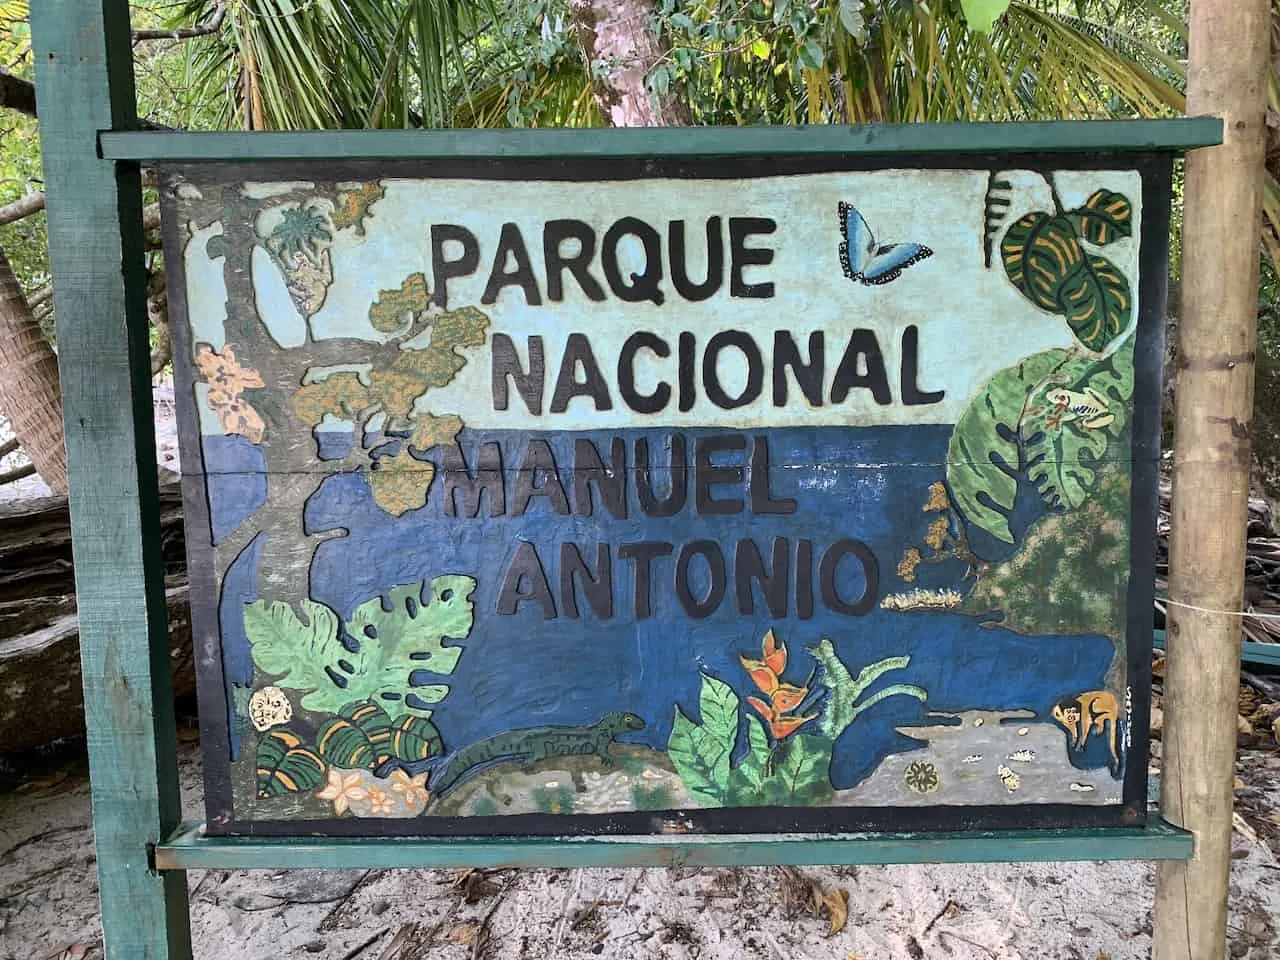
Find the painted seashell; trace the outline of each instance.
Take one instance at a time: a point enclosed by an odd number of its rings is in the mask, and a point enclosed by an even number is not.
[[[1035,751],[1028,749],[1021,749],[1009,754],[1005,759],[1016,762],[1030,762],[1034,760],[1036,756]]]
[[[1020,777],[1010,768],[1004,765],[1000,765],[997,769],[997,775],[1002,783],[1008,791],[1012,792],[1017,790],[1020,786],[1021,782]]]
[[[275,686],[266,686],[254,692],[248,701],[248,716],[255,730],[263,732],[273,727],[287,723],[293,716],[292,705],[283,690]]]

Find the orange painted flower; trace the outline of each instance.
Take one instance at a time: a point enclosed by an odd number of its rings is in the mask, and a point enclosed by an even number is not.
[[[368,792],[362,784],[362,779],[359,772],[346,774],[335,768],[330,768],[327,784],[315,794],[319,799],[332,801],[335,815],[341,815],[347,811],[353,801],[360,802],[367,798]]]
[[[740,656],[740,660],[757,688],[768,700],[751,695],[746,700],[762,717],[768,725],[771,735],[779,740],[784,738],[817,715],[791,716],[790,712],[800,707],[809,694],[809,685],[799,686],[782,682],[781,676],[787,665],[787,652],[784,643],[777,640],[771,629],[762,638],[762,660],[757,660]]]
[[[196,365],[212,388],[223,390],[236,397],[247,388],[263,388],[264,382],[258,370],[242,366],[235,355],[234,348],[228,343],[221,352],[215,351],[208,343],[201,343],[197,348],[195,355]]]
[[[425,807],[429,799],[429,793],[426,787],[427,773],[422,773],[411,777],[405,771],[398,769],[391,772],[391,791],[401,795],[405,806],[414,808],[418,811]]]
[[[264,437],[266,427],[262,418],[242,395],[245,390],[265,387],[263,379],[257,370],[242,366],[236,357],[232,345],[226,344],[220,354],[208,344],[202,342],[195,351],[195,363],[208,385],[207,404],[218,417],[224,433],[241,435],[253,443],[260,443]]]
[[[771,732],[775,739],[780,740],[793,733],[805,723],[816,718],[816,714],[801,716],[776,716],[770,722]]]
[[[772,696],[779,686],[779,679],[776,673],[768,668],[762,661],[751,660],[740,656],[740,660],[749,673],[757,688],[768,696]]]
[[[809,693],[808,687],[800,687],[790,684],[780,684],[772,699],[772,704],[777,711],[784,713],[795,709],[800,706]]]
[[[946,510],[949,508],[950,504],[945,484],[939,481],[931,484],[929,488],[929,497],[923,508],[923,512],[930,512]]]

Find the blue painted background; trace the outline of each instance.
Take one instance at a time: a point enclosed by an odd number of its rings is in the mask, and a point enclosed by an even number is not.
[[[716,675],[744,696],[753,691],[738,654],[758,656],[761,634],[771,626],[790,649],[786,679],[802,684],[815,663],[804,649],[829,636],[851,672],[887,656],[910,655],[910,667],[887,674],[874,687],[909,681],[930,691],[926,705],[908,697],[892,697],[862,714],[838,742],[831,772],[836,788],[850,787],[870,773],[885,755],[915,746],[892,727],[923,722],[928,711],[1030,709],[1046,719],[1055,700],[1101,686],[1114,652],[1106,637],[1022,636],[955,613],[893,613],[877,609],[857,618],[825,611],[815,582],[815,615],[800,621],[791,601],[788,618],[773,620],[757,590],[755,616],[739,616],[731,580],[733,543],[752,536],[765,554],[773,536],[813,539],[815,578],[821,549],[842,537],[869,543],[880,563],[880,594],[959,581],[964,567],[956,562],[921,569],[921,582],[904,585],[894,572],[905,546],[920,544],[932,515],[922,512],[930,484],[943,478],[950,426],[784,429],[768,431],[773,496],[796,498],[798,512],[784,516],[697,516],[691,502],[676,517],[656,519],[643,516],[628,477],[629,519],[616,521],[598,505],[592,518],[557,515],[545,497],[535,497],[525,516],[489,518],[487,500],[479,518],[446,516],[438,476],[426,507],[395,519],[373,504],[363,475],[330,477],[310,500],[306,520],[310,532],[346,527],[351,534],[319,545],[312,568],[312,595],[348,618],[355,607],[393,586],[455,572],[477,577],[475,622],[445,699],[433,716],[450,751],[501,731],[547,724],[584,725],[613,710],[629,710],[646,719],[646,729],[624,739],[664,748],[676,703],[696,718],[701,669]],[[580,619],[544,619],[539,605],[525,602],[513,617],[495,613],[501,580],[519,538],[537,545],[558,603],[559,543],[573,539],[592,567],[598,541],[613,545],[615,617],[601,622],[579,592]],[[653,562],[652,618],[636,622],[632,615],[633,563],[617,558],[618,543],[656,539],[676,544],[703,538],[720,542],[730,562],[730,583],[720,610],[705,620],[690,620],[678,603],[674,588],[675,555]],[[633,438],[647,435],[651,451],[662,451],[669,431],[632,431],[548,435],[572,504],[570,474],[574,438],[589,437],[606,456],[612,436],[626,437],[629,463]],[[516,467],[532,434],[464,431],[459,441],[470,466],[480,442],[502,444],[510,505]],[[243,482],[210,485],[215,526],[253,507]],[[224,649],[229,673],[242,674],[249,661],[242,625],[228,618],[224,601]],[[238,603],[251,598],[253,577],[233,567],[226,586]],[[686,429],[691,463],[694,437],[725,431]],[[717,463],[746,463],[744,455],[719,455]],[[861,587],[850,578],[841,592],[855,598]],[[414,682],[443,682],[423,670]],[[727,485],[714,491],[719,498],[735,495]]]

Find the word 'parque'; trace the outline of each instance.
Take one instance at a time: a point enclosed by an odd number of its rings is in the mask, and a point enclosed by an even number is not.
[[[480,303],[491,306],[506,287],[519,287],[528,305],[539,306],[546,302],[564,302],[567,275],[589,301],[601,302],[607,299],[606,289],[621,302],[664,304],[668,287],[689,303],[713,297],[724,285],[727,274],[730,297],[764,299],[774,297],[775,283],[746,277],[747,267],[760,268],[773,263],[774,250],[748,241],[772,234],[777,228],[774,219],[755,217],[728,217],[728,260],[722,217],[708,217],[704,229],[705,276],[695,279],[689,276],[685,220],[667,223],[665,257],[661,233],[641,218],[629,216],[615,221],[599,239],[593,226],[578,219],[557,219],[544,222],[541,239],[542,275],[536,274],[525,238],[516,222],[503,223],[495,246]],[[433,299],[441,308],[448,308],[450,281],[476,274],[481,265],[481,244],[472,230],[457,224],[432,224],[429,230]],[[634,251],[637,246],[644,252],[639,270],[631,269],[633,258],[623,251]]]

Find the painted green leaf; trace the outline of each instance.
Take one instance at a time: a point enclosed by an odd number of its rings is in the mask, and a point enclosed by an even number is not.
[[[1097,254],[1087,254],[1085,263],[1062,282],[1058,289],[1059,312],[1063,314],[1079,342],[1094,352],[1102,353],[1129,325],[1133,303],[1128,280],[1115,264]]]
[[[1008,8],[1011,0],[961,0],[961,6],[967,25],[971,30],[985,34],[991,30],[995,22]]]
[[[830,692],[818,725],[825,736],[834,741],[852,721],[851,711],[853,699],[852,690],[854,681],[845,665],[835,653],[832,641],[828,638],[824,638],[812,651],[814,657],[823,667],[822,681]]]
[[[1080,507],[1097,488],[1097,463],[1105,454],[1110,442],[1122,436],[1134,387],[1132,336],[1125,345],[1103,360],[1081,358],[1064,365],[1038,388],[1038,396],[1033,397],[1022,427],[1029,478],[1049,506]],[[1058,391],[1066,391],[1071,400],[1105,408],[1105,415],[1092,419],[1055,409],[1054,398]]]
[[[1037,210],[1022,216],[1006,232],[1001,242],[1001,253],[1007,277],[1023,295],[1041,309],[1054,313],[1062,313],[1059,291],[1064,281],[1084,265],[1085,254],[1079,243],[1073,223],[1064,216],[1054,216]]]
[[[353,666],[345,693],[379,701],[393,719],[410,712],[428,718],[432,710],[408,703],[408,694],[426,702],[438,702],[448,693],[445,684],[410,687],[410,674],[418,669],[445,675],[453,673],[461,653],[461,647],[444,645],[445,639],[462,640],[470,634],[475,608],[470,598],[477,582],[473,578],[449,574],[431,580],[429,597],[423,598],[424,583],[396,586],[383,598],[375,598],[357,607],[346,629],[360,643],[359,652],[346,656]]]
[[[820,802],[833,792],[829,776],[832,748],[832,741],[824,737],[802,734],[796,734],[782,741],[778,746],[768,783],[773,789],[774,802],[796,805],[810,805]]]
[[[375,702],[366,701],[344,705],[336,717],[332,717],[321,724],[316,733],[316,749],[325,760],[334,766],[346,769],[375,769],[393,756],[392,739],[392,722],[386,711]]]
[[[917,685],[900,683],[887,686],[854,705],[852,713],[855,718],[864,711],[872,707],[891,696],[904,695],[914,697],[922,702],[926,701],[928,696],[927,691]]]
[[[749,715],[746,720],[748,751],[731,773],[726,804],[737,806],[757,805],[763,802],[763,798],[770,754],[769,744],[761,719]]]
[[[721,744],[727,752],[731,752],[737,737],[739,721],[739,700],[737,696],[727,684],[707,674],[703,674],[702,679],[699,704],[701,725],[706,730],[707,734]]]
[[[342,717],[331,717],[319,726],[316,735],[317,750],[326,761],[333,766],[345,769],[373,769],[390,758],[388,754],[378,751],[385,750],[385,737],[380,745],[375,745],[370,736],[349,720]]]
[[[728,797],[730,778],[730,759],[737,737],[739,717],[739,699],[730,687],[716,678],[702,673],[699,705],[700,723],[695,724],[677,707],[671,735],[668,742],[668,755],[685,785],[690,792],[715,805],[723,805]]]
[[[713,742],[712,749],[708,749],[706,741],[710,740],[705,730],[687,718],[677,706],[667,749],[668,755],[687,790],[697,798],[711,805],[720,806],[724,801],[724,788],[729,776],[729,754]]]
[[[392,754],[398,759],[410,763],[434,756],[441,756],[444,752],[443,741],[438,729],[432,722],[421,717],[406,714],[393,723],[390,732],[390,746]]]
[[[260,600],[245,605],[244,626],[255,665],[267,674],[281,675],[280,684],[299,691],[334,691],[340,701],[347,699],[324,670],[345,653],[338,636],[339,619],[328,606],[304,598],[299,604],[305,619],[300,619],[291,605],[278,601],[270,603]],[[311,708],[305,697],[302,705]]]
[[[356,653],[349,652],[338,639],[338,619],[329,608],[306,599],[300,603],[310,622],[304,624],[287,604],[256,602],[245,607],[245,626],[255,664],[269,674],[284,674],[277,684],[305,692],[300,704],[310,711],[335,714],[351,701],[375,701],[394,719],[409,713],[428,718],[432,710],[407,702],[409,694],[426,703],[440,702],[449,690],[445,684],[411,686],[410,675],[418,669],[446,676],[454,671],[462,648],[445,645],[445,641],[466,639],[472,627],[474,578],[445,574],[430,581],[429,597],[423,597],[423,583],[394,587],[385,598],[377,597],[357,607],[346,631],[360,645]],[[340,687],[325,668],[346,679],[346,687]]]
[[[1092,194],[1080,208],[1070,211],[1067,215],[1078,235],[1090,243],[1101,246],[1106,245],[1116,240],[1129,237],[1132,233],[1132,206],[1127,197],[1120,193],[1104,189],[1100,189]]]
[[[1080,209],[1059,216],[1037,211],[1022,216],[1007,230],[1000,244],[1006,274],[1015,287],[1030,301],[1043,310],[1063,316],[1081,344],[1093,352],[1103,353],[1128,326],[1132,311],[1132,298],[1128,281],[1120,269],[1104,257],[1084,251],[1080,237],[1102,244],[1129,234],[1132,210],[1126,197],[1110,191],[1096,191]]]
[[[952,434],[948,452],[947,479],[953,502],[966,521],[1004,542],[1013,543],[1013,536],[1007,520],[1017,493],[1016,473],[1021,469],[1018,431],[1029,401],[1042,382],[1070,359],[1069,351],[1056,348],[1032,356],[993,375],[958,420]]]
[[[823,684],[829,688],[830,693],[819,727],[830,741],[837,739],[859,714],[890,696],[899,695],[913,696],[922,701],[927,700],[927,692],[922,688],[909,684],[894,684],[886,687],[864,700],[859,700],[863,693],[888,671],[907,668],[911,657],[905,656],[886,658],[864,667],[855,679],[835,652],[833,642],[825,637],[811,652],[823,667]]]
[[[277,728],[266,733],[259,743],[256,761],[258,795],[263,798],[308,791],[319,785],[323,779],[327,769],[324,760],[312,749],[303,742],[300,736],[291,730]]]

